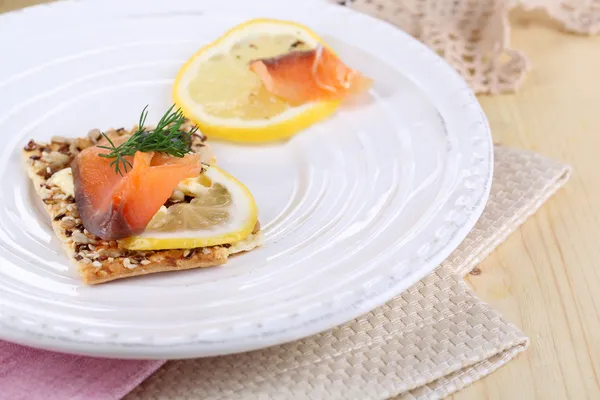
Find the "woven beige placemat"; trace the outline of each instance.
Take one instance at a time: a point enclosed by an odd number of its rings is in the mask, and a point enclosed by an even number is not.
[[[565,183],[571,173],[569,167],[527,151],[497,147],[495,153],[495,173],[490,200],[477,225],[452,256],[433,273],[408,290],[385,305],[351,322],[326,332],[296,342],[238,355],[169,362],[130,394],[128,400],[153,398],[168,399],[382,399],[397,396],[401,399],[432,399],[444,397],[494,371],[527,347],[528,339],[514,326],[476,297],[462,280],[462,276],[470,271],[560,187]]]

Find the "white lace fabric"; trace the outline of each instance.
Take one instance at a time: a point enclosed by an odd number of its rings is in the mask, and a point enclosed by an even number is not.
[[[418,39],[444,57],[463,77],[475,92],[492,94],[516,91],[524,80],[529,64],[524,53],[510,47],[510,25],[508,19],[508,12],[515,7],[521,7],[526,10],[545,10],[549,16],[561,23],[567,31],[580,34],[595,34],[600,32],[600,0],[344,0],[329,0],[392,23]]]

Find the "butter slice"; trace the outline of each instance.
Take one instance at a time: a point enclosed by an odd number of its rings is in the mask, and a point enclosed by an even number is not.
[[[48,184],[59,187],[61,191],[65,194],[70,196],[75,197],[74,190],[74,183],[71,168],[68,167],[58,171],[51,176],[48,180]]]

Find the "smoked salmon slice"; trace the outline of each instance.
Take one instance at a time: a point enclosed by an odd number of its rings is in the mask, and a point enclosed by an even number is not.
[[[332,52],[327,48],[319,45],[314,49],[307,51],[297,51],[288,53],[272,58],[255,60],[250,63],[250,69],[257,73],[266,89],[277,96],[295,105],[317,101],[340,100],[350,95],[360,93],[369,89],[372,84],[372,80],[364,76],[358,71],[348,67]]]
[[[200,154],[189,154],[181,158],[150,152],[136,152],[133,157],[124,157],[132,165],[124,175],[118,175],[110,164],[114,160],[98,156],[109,152],[98,147],[90,147],[80,152],[71,165],[74,182],[76,204],[84,227],[93,234],[105,240],[118,240],[141,233],[159,209],[169,198],[180,181],[197,175],[201,172]]]

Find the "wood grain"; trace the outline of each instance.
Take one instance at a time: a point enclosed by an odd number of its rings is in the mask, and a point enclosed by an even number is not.
[[[537,20],[532,22],[521,14],[515,14],[512,19],[513,25],[512,43],[515,48],[525,51],[533,66],[522,89],[517,94],[479,97],[490,121],[495,141],[510,146],[531,149],[547,156],[568,162],[574,167],[574,174],[570,182],[518,231],[496,250],[480,267],[481,275],[467,277],[467,281],[483,299],[526,332],[531,338],[531,348],[494,373],[453,396],[454,400],[493,399],[600,399],[600,37],[588,38],[559,32],[555,24]],[[44,1],[37,0],[0,0],[0,13]]]
[[[467,280],[480,297],[521,328],[531,339],[530,349],[496,372],[453,396],[454,400],[489,399],[600,399],[600,37],[581,37],[560,32],[553,24],[538,20],[530,21],[522,14],[513,15],[512,46],[526,52],[533,66],[524,85],[517,94],[479,97],[491,125],[495,141],[510,146],[526,148],[573,165],[574,173],[569,183],[517,232],[498,248],[481,266],[482,274],[469,276]]]

